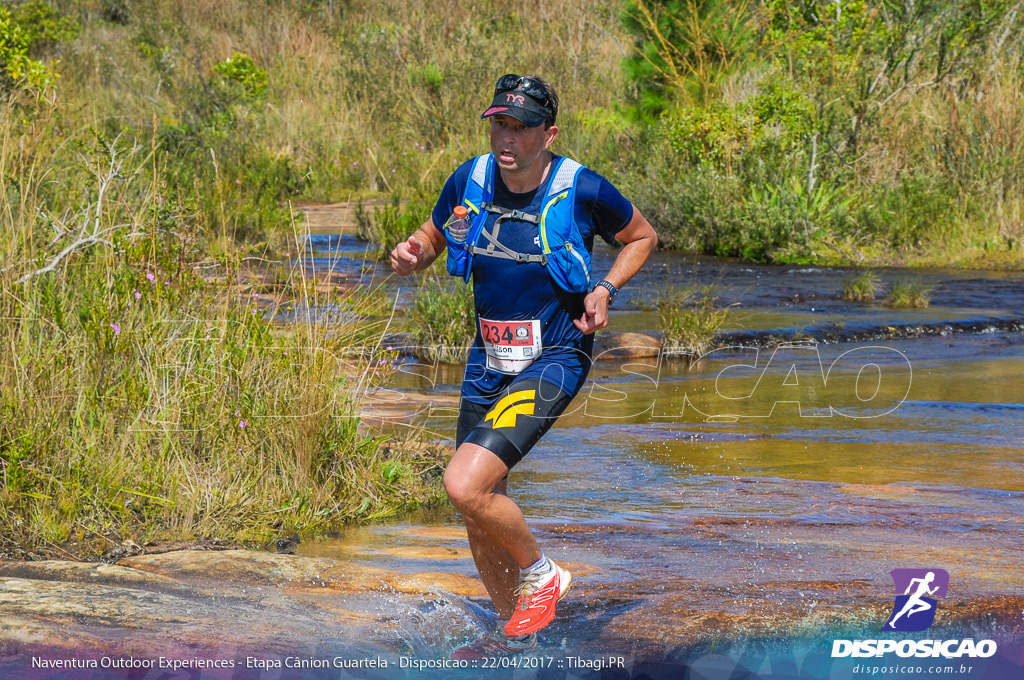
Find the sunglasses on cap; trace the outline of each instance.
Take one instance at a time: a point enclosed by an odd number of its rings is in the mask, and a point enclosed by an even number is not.
[[[543,124],[554,125],[557,114],[557,96],[553,95],[541,80],[516,74],[507,74],[498,79],[495,88],[494,97],[490,107],[482,114],[481,119],[497,115],[505,115],[515,118],[530,127],[536,127]]]
[[[507,74],[498,79],[494,90],[495,95],[502,93],[513,91],[520,91],[537,100],[545,106],[549,106],[549,93],[545,86],[538,81],[527,76],[523,76],[516,74]]]

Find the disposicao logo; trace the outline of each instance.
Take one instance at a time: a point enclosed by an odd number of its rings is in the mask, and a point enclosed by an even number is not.
[[[896,588],[896,595],[892,611],[881,631],[892,632],[918,632],[928,629],[934,622],[937,606],[936,597],[946,597],[949,581],[949,574],[943,569],[895,569],[890,572]],[[903,640],[880,639],[876,640],[834,640],[831,657],[881,657],[894,652],[898,657],[939,658],[989,658],[997,652],[997,643],[992,640],[955,639],[949,640]]]
[[[889,620],[880,630],[885,631],[916,632],[925,630],[931,626],[934,621],[937,608],[937,601],[935,597],[945,598],[949,583],[949,574],[943,569],[895,569],[890,572],[894,582],[897,594]]]

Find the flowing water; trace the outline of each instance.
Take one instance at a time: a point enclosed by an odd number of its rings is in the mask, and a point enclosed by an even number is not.
[[[612,330],[657,333],[654,301],[671,286],[712,286],[719,303],[732,309],[720,348],[695,363],[657,357],[598,360],[585,388],[566,414],[510,477],[510,488],[546,551],[576,573],[574,593],[560,607],[560,616],[545,633],[542,648],[594,658],[671,659],[697,665],[727,650],[736,663],[751,642],[789,641],[775,655],[793,661],[795,639],[816,650],[820,639],[879,629],[893,605],[893,568],[939,568],[950,572],[950,591],[938,620],[948,632],[1010,635],[1019,645],[1024,613],[1024,540],[1024,274],[879,270],[883,289],[910,277],[932,288],[929,308],[897,311],[878,303],[849,303],[838,298],[851,269],[757,266],[659,253],[621,295],[612,317]],[[329,540],[301,545],[301,554],[345,558],[409,573],[429,571],[476,575],[457,513],[444,508],[389,524],[350,529]],[[409,407],[399,422],[426,426],[443,440],[453,436],[460,369],[406,359],[386,399]],[[438,656],[495,624],[485,597],[452,597],[440,608],[431,603],[393,638],[389,651]],[[312,247],[358,249],[358,241],[315,236]],[[594,271],[606,271],[615,252],[601,246]],[[371,278],[375,273],[349,261],[349,274]],[[388,286],[414,286],[412,280],[390,280]]]
[[[686,678],[713,680],[876,677],[1003,679],[1024,677],[1024,273],[879,270],[883,289],[910,277],[932,288],[930,307],[908,311],[838,299],[850,269],[763,266],[658,253],[619,298],[587,384],[563,417],[510,476],[510,489],[546,552],[574,573],[574,586],[534,651],[511,664],[446,667],[451,650],[500,626],[478,579],[459,515],[447,506],[301,543],[297,557],[252,551],[188,551],[130,556],[113,565],[64,562],[0,563],[0,678],[254,678],[513,678],[519,680]],[[462,369],[405,358],[391,383],[371,396],[364,418],[402,432],[413,425],[449,445],[453,437]],[[639,334],[657,334],[656,300],[675,286],[708,287],[731,314],[716,349],[694,363],[659,355]],[[382,287],[404,310],[417,285],[365,260],[368,245],[332,227],[310,238],[310,256],[291,262],[322,281]],[[948,590],[935,596],[934,623],[914,632],[880,632],[894,612],[898,568],[949,574]],[[859,640],[993,640],[992,658],[853,657],[834,653]],[[158,657],[182,662],[236,660],[225,672],[116,666],[63,672],[52,665],[74,656],[123,663]],[[352,311],[296,305],[285,319],[346,318]],[[615,252],[600,244],[594,270],[607,271]]]

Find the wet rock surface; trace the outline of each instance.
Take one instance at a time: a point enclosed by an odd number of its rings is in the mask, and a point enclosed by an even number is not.
[[[396,619],[412,614],[425,603],[483,596],[483,588],[475,578],[447,573],[406,574],[330,559],[284,555],[243,550],[186,551],[134,556],[113,564],[56,561],[0,563],[0,644],[8,659],[43,649],[77,655],[102,654],[165,656],[198,653],[228,656],[250,653],[317,653],[340,637],[348,648],[387,634]],[[382,640],[381,651],[391,647]]]
[[[377,545],[360,534],[357,543],[337,547],[352,559],[226,550],[190,550],[128,557],[115,564],[54,561],[0,563],[0,647],[7,662],[44,649],[50,654],[107,654],[178,657],[197,654],[233,657],[249,654],[411,654],[441,656],[496,624],[459,528],[417,527],[381,529],[388,538]],[[692,542],[726,543],[734,557],[694,556],[694,546],[667,548],[667,532],[645,536],[651,552],[663,553],[654,562],[670,561],[674,551],[680,561],[630,573],[623,566],[601,567],[608,552],[628,551],[628,528],[552,526],[541,529],[546,543],[557,545],[577,584],[543,639],[550,650],[577,653],[627,653],[636,658],[661,658],[705,645],[773,637],[813,637],[829,631],[876,630],[893,603],[885,579],[845,578],[830,580],[820,567],[793,568],[794,555],[771,554],[771,534],[784,532],[793,543],[827,542],[827,535],[808,528],[804,537],[794,537],[794,525],[767,522],[697,521],[687,530]],[[993,590],[1021,591],[1008,554],[992,555],[978,570],[998,572],[998,584],[973,578],[942,606],[939,621],[944,628],[990,635],[993,630],[1020,632],[1024,595],[998,595]],[[744,553],[743,536],[761,532],[767,551],[757,560]],[[905,557],[928,561],[930,549],[920,548]],[[636,560],[640,566],[652,563],[648,554]],[[713,576],[708,559],[720,564]],[[597,564],[579,560],[590,554]]]
[[[398,525],[358,528],[338,541],[298,545],[299,556],[238,550],[189,550],[125,557],[116,564],[53,561],[0,563],[0,671],[35,658],[99,658],[103,655],[155,659],[399,658],[439,659],[498,625],[474,568],[464,531],[456,526]],[[944,540],[925,545],[902,544],[899,529],[780,518],[667,517],[641,533],[631,525],[538,524],[538,537],[575,576],[573,593],[560,605],[558,619],[542,634],[540,650],[546,656],[592,658],[623,654],[636,663],[705,658],[709,649],[742,651],[752,645],[785,639],[823,650],[831,637],[874,636],[892,607],[892,584],[876,564],[958,564],[956,594],[942,601],[936,621],[937,635],[1022,640],[1024,595],[1011,531],[995,542],[986,537],[987,554],[968,561],[971,541]],[[901,490],[844,487],[837,493],[878,496]]]

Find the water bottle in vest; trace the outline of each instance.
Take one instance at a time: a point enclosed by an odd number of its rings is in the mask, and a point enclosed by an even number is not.
[[[457,243],[464,243],[468,232],[471,226],[471,220],[468,214],[468,210],[465,206],[459,205],[454,208],[453,213],[445,223],[444,227],[453,242]]]

